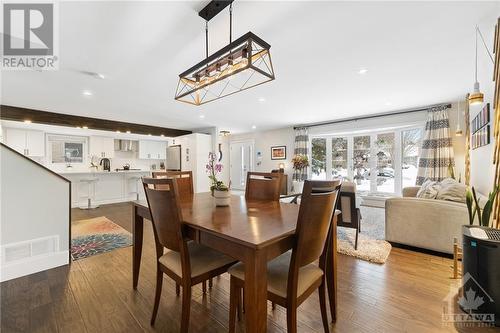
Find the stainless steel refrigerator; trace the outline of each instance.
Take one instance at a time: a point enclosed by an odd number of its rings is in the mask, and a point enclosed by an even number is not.
[[[181,171],[181,145],[173,145],[175,146],[171,146],[167,147],[166,162],[166,170],[169,171]]]

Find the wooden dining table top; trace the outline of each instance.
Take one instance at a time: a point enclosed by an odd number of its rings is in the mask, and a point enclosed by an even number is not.
[[[300,205],[280,202],[246,200],[244,196],[232,195],[230,205],[225,207],[217,207],[211,193],[195,193],[191,198],[181,201],[183,223],[193,228],[216,234],[233,242],[237,242],[247,247],[260,248],[281,238],[294,234]],[[147,207],[147,201],[134,201],[136,205]]]

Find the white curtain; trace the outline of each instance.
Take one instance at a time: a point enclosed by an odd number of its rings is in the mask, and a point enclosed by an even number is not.
[[[435,181],[440,181],[449,176],[449,168],[454,166],[454,155],[448,115],[448,106],[441,106],[430,109],[428,113],[426,125],[419,163],[416,184],[421,185],[425,180],[429,179]]]

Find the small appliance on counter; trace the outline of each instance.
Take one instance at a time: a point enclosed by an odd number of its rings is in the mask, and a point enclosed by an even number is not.
[[[130,170],[130,164],[126,163],[123,167],[124,170]]]
[[[104,171],[110,171],[110,160],[107,158],[103,158],[101,159],[99,164],[102,166]]]
[[[463,301],[459,302],[461,309],[467,313],[480,314],[494,314],[494,322],[495,326],[500,326],[500,230],[491,228],[467,225],[462,227],[463,234],[462,277],[462,293]],[[476,299],[482,299],[481,304],[476,304]]]

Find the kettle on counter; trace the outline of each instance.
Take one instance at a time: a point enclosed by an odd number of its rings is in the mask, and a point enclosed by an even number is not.
[[[110,171],[110,160],[107,158],[103,158],[101,159],[99,164],[102,166],[104,171]]]

